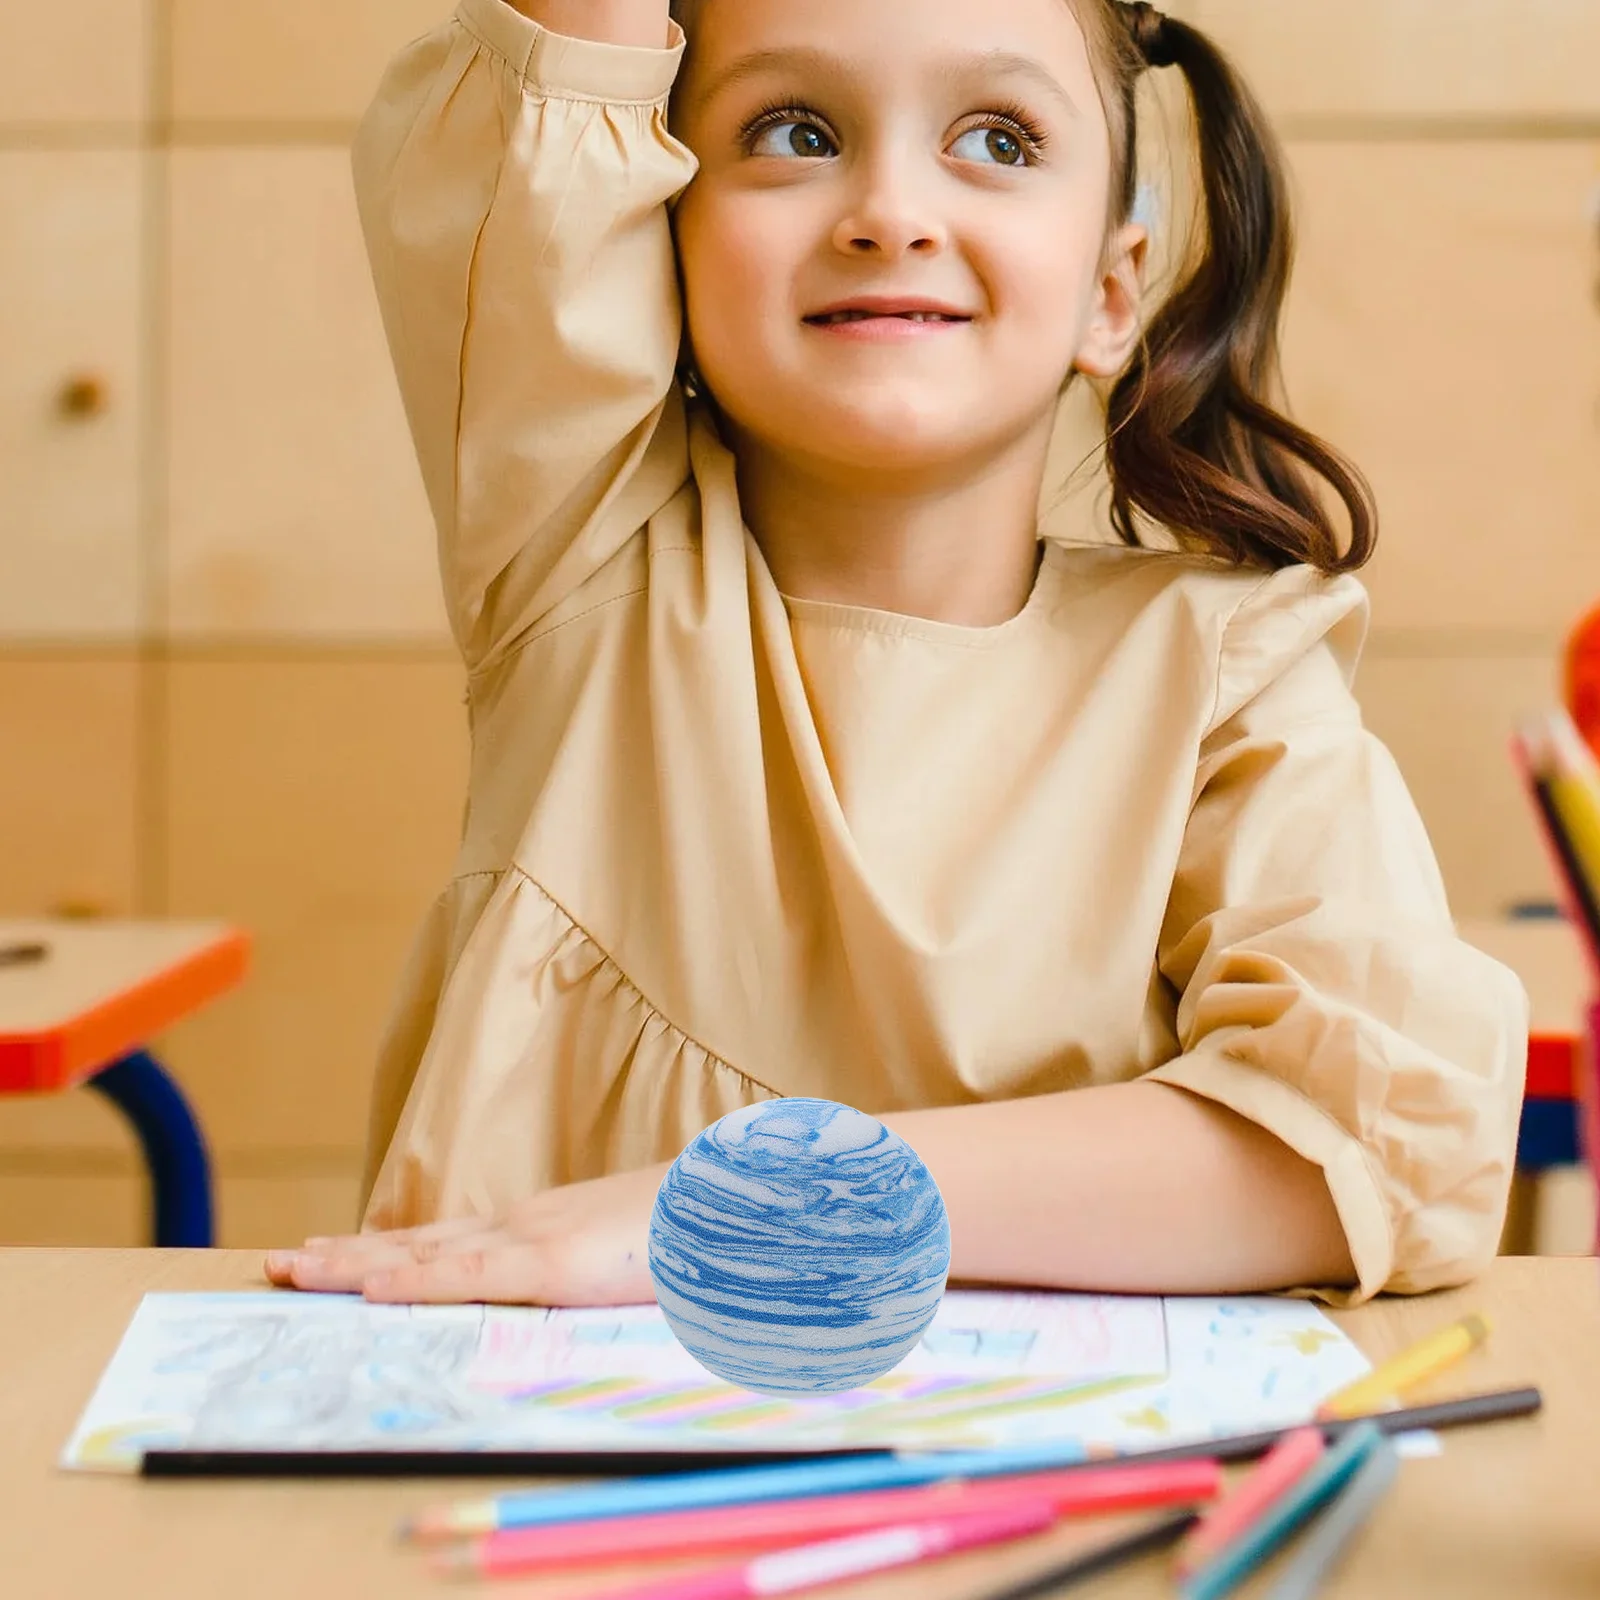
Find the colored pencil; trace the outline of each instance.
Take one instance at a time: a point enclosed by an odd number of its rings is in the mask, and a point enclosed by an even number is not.
[[[1541,832],[1570,921],[1585,943],[1593,969],[1600,971],[1600,886],[1590,880],[1576,851],[1567,823],[1554,800],[1549,776],[1555,762],[1544,724],[1528,721],[1519,728],[1511,741],[1512,760],[1530,795],[1541,824]]]
[[[676,1473],[657,1479],[627,1480],[567,1490],[550,1489],[436,1507],[402,1526],[401,1532],[425,1540],[491,1534],[495,1529],[637,1515],[648,1511],[749,1503],[961,1478],[1013,1476],[1052,1464],[1070,1466],[1081,1446],[1036,1447],[1038,1454],[1057,1453],[1065,1462],[1018,1462],[1018,1452],[1001,1451],[802,1462],[791,1467],[741,1468],[728,1472]],[[1369,1419],[1385,1434],[1452,1428],[1524,1417],[1542,1409],[1542,1393],[1535,1387],[1519,1387],[1382,1412],[1370,1418],[1319,1422],[1325,1440],[1332,1444]],[[1283,1427],[1132,1452],[1080,1456],[1085,1471],[1116,1463],[1143,1465],[1208,1458],[1231,1463],[1259,1458],[1293,1428]],[[499,1521],[500,1506],[539,1508],[529,1522]],[[847,1468],[856,1469],[859,1480],[818,1487],[819,1475]],[[159,1452],[178,1471],[158,1470],[154,1475],[184,1475],[185,1451]],[[522,1471],[538,1474],[542,1457],[532,1452],[517,1456]],[[305,1451],[297,1456],[317,1471],[318,1454]],[[418,1451],[415,1472],[427,1472],[428,1453]],[[698,1485],[698,1492],[685,1498],[676,1492],[684,1484]],[[651,1488],[665,1493],[652,1505],[645,1494]],[[209,1475],[218,1475],[215,1451],[211,1456]],[[150,1472],[152,1451],[145,1456],[145,1472]]]
[[[1482,1345],[1490,1333],[1487,1319],[1474,1313],[1418,1342],[1334,1394],[1317,1409],[1318,1420],[1346,1420],[1368,1414],[1443,1371]]]
[[[1398,1474],[1400,1455],[1392,1443],[1386,1439],[1375,1448],[1334,1503],[1317,1522],[1269,1592],[1266,1600],[1310,1600],[1350,1547],[1351,1542],[1382,1501]]]
[[[1206,1564],[1183,1578],[1178,1589],[1184,1600],[1222,1600],[1326,1504],[1335,1497],[1383,1439],[1375,1422],[1365,1421],[1324,1454],[1284,1495],[1267,1507],[1261,1516]]]
[[[1538,775],[1530,779],[1532,793],[1569,921],[1587,948],[1593,967],[1600,971],[1600,899],[1587,877],[1576,853],[1566,822],[1557,806],[1548,780]]]
[[[478,1448],[399,1447],[343,1450],[180,1447],[146,1450],[140,1458],[140,1475],[160,1478],[231,1477],[465,1477],[609,1478],[678,1477],[690,1472],[745,1468],[756,1462],[772,1465],[891,1459],[892,1451],[879,1447],[868,1448],[772,1450],[734,1449]]]
[[[1248,1527],[1271,1504],[1303,1476],[1324,1452],[1325,1442],[1319,1427],[1310,1426],[1287,1433],[1262,1458],[1255,1470],[1204,1517],[1175,1555],[1175,1571],[1181,1574],[1197,1569]]]
[[[1367,1418],[1317,1422],[1326,1443],[1333,1444],[1369,1420],[1387,1436],[1423,1431],[1442,1430],[1514,1419],[1537,1414],[1544,1404],[1540,1389],[1530,1386],[1478,1393],[1453,1399],[1378,1412]],[[1291,1429],[1279,1428],[1121,1455],[1114,1459],[1147,1464],[1191,1458],[1205,1453],[1226,1464],[1259,1459]]]
[[[849,1537],[799,1545],[761,1555],[750,1561],[610,1593],[606,1600],[742,1600],[809,1589],[938,1558],[964,1550],[1020,1539],[1047,1530],[1057,1519],[1049,1501],[1037,1500],[1007,1507],[887,1526]]]
[[[1600,977],[1600,906],[1600,765],[1591,746],[1568,712],[1560,709],[1547,717],[1547,748],[1551,763],[1547,781],[1553,806],[1570,840],[1570,854],[1575,858],[1582,881],[1573,898],[1584,912],[1596,977]],[[1596,1172],[1600,1172],[1600,1092],[1593,1069],[1581,1075],[1579,1138],[1581,1155]],[[1592,1052],[1600,1010],[1588,1008],[1589,1038]],[[1597,1249],[1600,1249],[1600,1226],[1597,1226]]]
[[[1089,1470],[1075,1469],[994,1480],[953,1480],[930,1485],[734,1506],[508,1530],[434,1552],[433,1565],[440,1573],[494,1576],[583,1565],[602,1565],[776,1545],[804,1536],[838,1534],[946,1512],[979,1510],[1034,1499],[1047,1499],[1062,1517],[1211,1501],[1221,1492],[1222,1476],[1219,1464],[1209,1459],[1150,1466],[1111,1466]]]
[[[1600,771],[1587,745],[1566,711],[1559,710],[1548,713],[1545,720],[1546,744],[1550,765],[1544,775],[1550,784],[1552,796],[1565,822],[1584,876],[1591,888],[1600,885]]]
[[[1166,1548],[1184,1537],[1198,1521],[1198,1512],[1190,1510],[1172,1514],[1045,1569],[1019,1582],[983,1595],[979,1600],[1033,1600],[1120,1567],[1143,1556]]]
[[[880,1488],[920,1485],[952,1478],[1005,1476],[1074,1465],[1087,1459],[1084,1446],[1075,1440],[1005,1449],[825,1461],[773,1467],[750,1467],[721,1472],[700,1472],[589,1487],[516,1493],[437,1509],[414,1520],[406,1530],[416,1538],[451,1538],[569,1521],[630,1516],[649,1512],[735,1505]]]

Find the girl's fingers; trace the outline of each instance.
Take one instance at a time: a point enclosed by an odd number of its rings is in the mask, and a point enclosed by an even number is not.
[[[503,1234],[493,1234],[422,1263],[412,1260],[369,1275],[363,1282],[363,1292],[368,1301],[449,1304],[481,1302],[500,1304],[549,1304],[549,1265],[545,1251],[534,1245],[513,1241]]]
[[[362,1259],[372,1267],[390,1264],[401,1251],[401,1258],[415,1251],[417,1259],[427,1259],[447,1242],[469,1239],[483,1232],[485,1225],[482,1218],[463,1218],[412,1228],[377,1233],[310,1238],[299,1249],[268,1252],[264,1265],[268,1280],[280,1286],[309,1287],[297,1274],[320,1271],[318,1264],[339,1262],[346,1277]]]
[[[283,1270],[281,1281],[284,1285],[306,1291],[339,1293],[358,1292],[370,1274],[391,1269],[412,1260],[410,1250],[402,1246],[392,1245],[385,1248],[365,1248],[342,1255],[300,1252],[295,1254]]]
[[[445,1237],[421,1237],[425,1230],[408,1230],[406,1234],[362,1236],[347,1253],[302,1253],[289,1268],[291,1282],[296,1288],[329,1292],[360,1292],[372,1277],[412,1266],[425,1266],[447,1255],[489,1251],[501,1245],[506,1237],[496,1229],[485,1230],[480,1222],[472,1222],[471,1232],[463,1233],[461,1224],[451,1224]]]
[[[301,1250],[322,1254],[346,1254],[367,1247],[384,1247],[450,1239],[481,1232],[491,1224],[484,1217],[465,1217],[401,1229],[361,1233],[344,1236],[309,1238],[305,1242]]]
[[[383,1244],[380,1235],[365,1238],[331,1239],[317,1241],[299,1249],[270,1251],[265,1258],[265,1272],[270,1282],[283,1287],[310,1287],[299,1275],[336,1260],[347,1262],[361,1256],[376,1258],[392,1254],[395,1246]]]

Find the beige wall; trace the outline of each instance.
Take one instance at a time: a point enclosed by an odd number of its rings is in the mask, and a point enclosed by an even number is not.
[[[451,858],[465,757],[458,672],[443,635],[425,508],[389,374],[353,218],[343,145],[387,53],[440,15],[442,0],[77,0],[0,9],[0,915],[62,907],[230,916],[256,932],[258,967],[248,987],[162,1044],[196,1098],[219,1159],[224,1242],[263,1243],[351,1222],[367,1075],[379,1022],[411,929]],[[1377,625],[1361,691],[1371,722],[1395,747],[1434,832],[1459,911],[1476,915],[1549,890],[1543,862],[1502,756],[1510,718],[1549,695],[1556,642],[1583,600],[1600,594],[1600,335],[1591,200],[1600,176],[1600,12],[1592,0],[1191,0],[1183,7],[1233,44],[1287,136],[1303,213],[1303,260],[1287,338],[1291,387],[1303,415],[1351,449],[1375,478],[1387,520],[1383,551],[1370,573]],[[140,1237],[139,1180],[124,1131],[96,1100],[0,1103],[0,1238],[122,1243]],[[71,420],[56,408],[64,384],[86,376],[104,388],[104,410]]]

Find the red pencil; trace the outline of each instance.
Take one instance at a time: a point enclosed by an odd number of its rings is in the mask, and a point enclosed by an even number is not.
[[[1078,1468],[995,1479],[960,1481],[737,1506],[654,1513],[597,1522],[558,1524],[497,1532],[436,1554],[433,1564],[441,1572],[490,1576],[583,1565],[599,1565],[781,1545],[794,1539],[846,1533],[951,1511],[988,1510],[1027,1500],[1047,1499],[1062,1517],[1214,1500],[1221,1490],[1222,1470],[1215,1460],[1201,1459],[1156,1464]]]
[[[1309,1470],[1324,1451],[1325,1441],[1321,1427],[1310,1426],[1287,1433],[1262,1459],[1257,1467],[1226,1497],[1205,1516],[1179,1548],[1174,1557],[1174,1569],[1180,1576],[1195,1571],[1251,1524]]]
[[[1033,1500],[914,1522],[893,1524],[834,1539],[788,1547],[755,1556],[751,1561],[657,1581],[611,1594],[606,1600],[753,1600],[821,1586],[934,1559],[965,1550],[1021,1539],[1047,1530],[1057,1518],[1049,1500]]]

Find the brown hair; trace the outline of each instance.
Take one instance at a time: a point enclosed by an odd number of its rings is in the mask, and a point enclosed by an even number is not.
[[[1272,399],[1279,384],[1279,327],[1293,256],[1293,229],[1281,154],[1261,108],[1222,53],[1197,29],[1143,5],[1110,0],[1074,0],[1098,65],[1109,80],[1106,104],[1114,151],[1118,224],[1128,219],[1136,199],[1136,89],[1146,68],[1175,66],[1185,78],[1195,118],[1203,199],[1200,237],[1172,292],[1150,321],[1135,355],[1112,389],[1107,411],[1112,526],[1125,543],[1138,545],[1136,513],[1168,529],[1181,543],[1240,565],[1274,569],[1302,561],[1328,573],[1354,570],[1370,560],[1376,539],[1376,515],[1367,481],[1339,453],[1285,416]],[[1343,504],[1351,526],[1346,546],[1316,487],[1319,478]]]
[[[1221,52],[1201,32],[1146,5],[1114,0],[1069,0],[1083,28],[1102,88],[1113,156],[1113,228],[1129,220],[1138,194],[1136,90],[1146,69],[1174,66],[1184,75],[1194,114],[1203,201],[1197,238],[1174,289],[1150,320],[1137,351],[1111,390],[1106,412],[1112,527],[1127,545],[1140,546],[1139,518],[1166,528],[1182,548],[1244,566],[1271,570],[1302,562],[1328,573],[1355,571],[1371,558],[1378,528],[1370,487],[1352,463],[1279,410],[1279,329],[1293,255],[1293,230],[1282,158],[1262,109]],[[1344,544],[1317,481],[1341,501],[1351,526]],[[672,14],[687,28],[703,0],[672,0]]]

